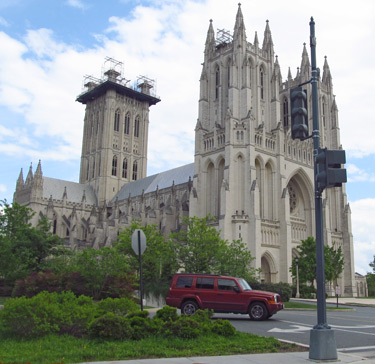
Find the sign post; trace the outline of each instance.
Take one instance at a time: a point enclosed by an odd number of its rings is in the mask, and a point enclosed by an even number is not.
[[[140,283],[140,299],[141,311],[143,311],[143,290],[142,269],[142,255],[144,252],[146,248],[146,237],[144,233],[141,229],[136,229],[132,235],[131,242],[132,240],[132,248],[135,253],[139,256],[139,261]]]

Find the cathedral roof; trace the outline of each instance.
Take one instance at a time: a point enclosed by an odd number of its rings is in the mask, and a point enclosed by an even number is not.
[[[62,200],[65,192],[67,197],[67,201],[74,203],[81,203],[84,194],[86,199],[86,204],[91,205],[97,205],[97,200],[94,192],[91,186],[69,181],[46,177],[43,177],[43,198],[49,198],[52,194],[52,198],[58,200]]]
[[[194,163],[189,164],[163,172],[135,181],[125,184],[117,194],[112,200],[113,203],[116,199],[123,200],[129,197],[129,193],[131,197],[142,195],[143,191],[146,194],[154,191],[170,187],[174,184],[175,186],[180,184],[187,183],[189,179],[193,180],[194,172]]]

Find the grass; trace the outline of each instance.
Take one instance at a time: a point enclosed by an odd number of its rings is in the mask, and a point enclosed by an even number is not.
[[[306,348],[301,348],[293,344],[283,343],[272,337],[261,337],[256,335],[238,332],[232,337],[224,337],[212,334],[200,337],[194,340],[187,340],[176,338],[168,338],[153,337],[137,341],[108,341],[92,340],[67,336],[49,335],[42,338],[30,340],[14,340],[0,337],[0,364],[13,363],[43,364],[60,363],[80,363],[90,361],[106,361],[125,360],[145,358],[161,358],[222,355],[295,351],[306,351]]]
[[[311,304],[298,302],[290,301],[289,302],[285,302],[284,305],[285,308],[294,309],[316,309],[317,307],[317,305],[313,303]],[[339,307],[327,305],[326,308],[328,310],[336,309],[345,310],[351,310],[351,308],[345,307]]]

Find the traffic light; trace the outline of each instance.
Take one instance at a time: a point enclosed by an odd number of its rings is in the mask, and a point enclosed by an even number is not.
[[[346,163],[346,158],[344,150],[329,150],[326,148],[318,148],[318,153],[316,157],[317,169],[316,182],[320,191],[326,188],[333,187],[340,187],[343,183],[347,182],[347,178],[346,169],[341,167],[341,165]]]
[[[291,127],[292,139],[298,139],[302,140],[308,137],[308,123],[307,100],[307,95],[306,90],[303,90],[300,86],[290,90],[291,110]]]

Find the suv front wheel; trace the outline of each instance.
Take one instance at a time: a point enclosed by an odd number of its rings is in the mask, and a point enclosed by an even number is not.
[[[252,303],[249,310],[249,315],[252,320],[258,320],[256,321],[265,320],[268,316],[268,311],[266,307],[263,303],[259,302],[254,302],[256,303]]]
[[[182,304],[181,309],[181,313],[189,316],[194,314],[199,308],[196,302],[189,300],[191,301],[186,301]]]

